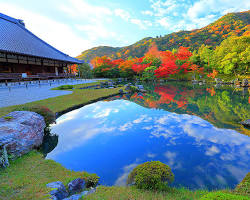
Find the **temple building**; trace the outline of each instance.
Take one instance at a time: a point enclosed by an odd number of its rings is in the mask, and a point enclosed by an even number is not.
[[[58,50],[39,38],[27,29],[26,29],[23,21],[19,19],[16,19],[0,13],[0,80],[12,80],[44,78],[55,78],[66,77],[71,76],[67,73],[66,69],[68,65],[76,64],[80,64],[84,62],[69,56]]]

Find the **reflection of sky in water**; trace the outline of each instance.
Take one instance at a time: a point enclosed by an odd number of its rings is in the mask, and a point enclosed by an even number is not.
[[[131,170],[139,164],[147,161],[158,160],[167,164],[171,167],[175,175],[175,185],[180,185],[192,188],[208,187],[209,188],[219,188],[234,187],[250,170],[250,140],[247,136],[240,134],[233,130],[216,128],[208,122],[196,116],[184,114],[178,114],[160,110],[144,108],[134,103],[123,100],[116,100],[109,102],[98,102],[68,113],[57,119],[57,124],[52,126],[52,132],[59,134],[59,142],[57,146],[47,157],[63,164],[66,168],[78,171],[85,171],[98,174],[101,178],[101,184],[112,185],[124,185],[128,174]]]

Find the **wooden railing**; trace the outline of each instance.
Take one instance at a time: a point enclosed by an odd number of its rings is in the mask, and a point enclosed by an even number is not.
[[[0,73],[0,80],[21,80],[22,78],[22,73]]]
[[[0,73],[0,80],[11,81],[11,80],[16,81],[26,80],[29,79],[29,80],[34,79],[47,79],[68,78],[75,78],[75,75],[71,74],[69,74],[61,73],[57,75],[54,73],[39,73],[36,75],[28,75],[24,77],[23,78],[22,73]]]

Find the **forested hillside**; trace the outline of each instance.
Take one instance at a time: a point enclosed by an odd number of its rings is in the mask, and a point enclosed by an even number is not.
[[[151,37],[145,38],[129,46],[118,48],[103,46],[93,48],[85,51],[80,55],[77,58],[84,60],[88,62],[96,57],[100,57],[105,55],[113,59],[133,57],[142,57],[154,41],[157,45],[158,49],[161,51],[176,49],[181,46],[186,47],[190,47],[190,51],[197,50],[203,44],[208,45],[212,47],[218,46],[223,40],[231,36],[250,35],[250,10],[244,12],[234,13],[230,13],[222,17],[216,21],[203,28],[190,31],[181,31],[169,34],[162,37],[158,37],[154,38]]]

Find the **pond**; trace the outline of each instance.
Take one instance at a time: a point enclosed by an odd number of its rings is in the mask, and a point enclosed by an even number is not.
[[[88,105],[63,115],[57,119],[57,123],[51,126],[52,132],[58,134],[58,142],[56,139],[56,146],[46,157],[60,163],[70,170],[85,171],[96,174],[101,177],[100,183],[106,185],[125,185],[127,177],[130,171],[139,164],[148,161],[158,160],[170,166],[175,176],[174,186],[183,186],[192,189],[202,188],[213,189],[231,188],[235,187],[250,170],[250,131],[238,124],[241,120],[250,118],[250,108],[248,90],[225,87],[201,86],[175,82],[170,82],[165,84],[144,84],[147,92],[143,94],[137,93],[130,95],[116,96],[109,99]]]

